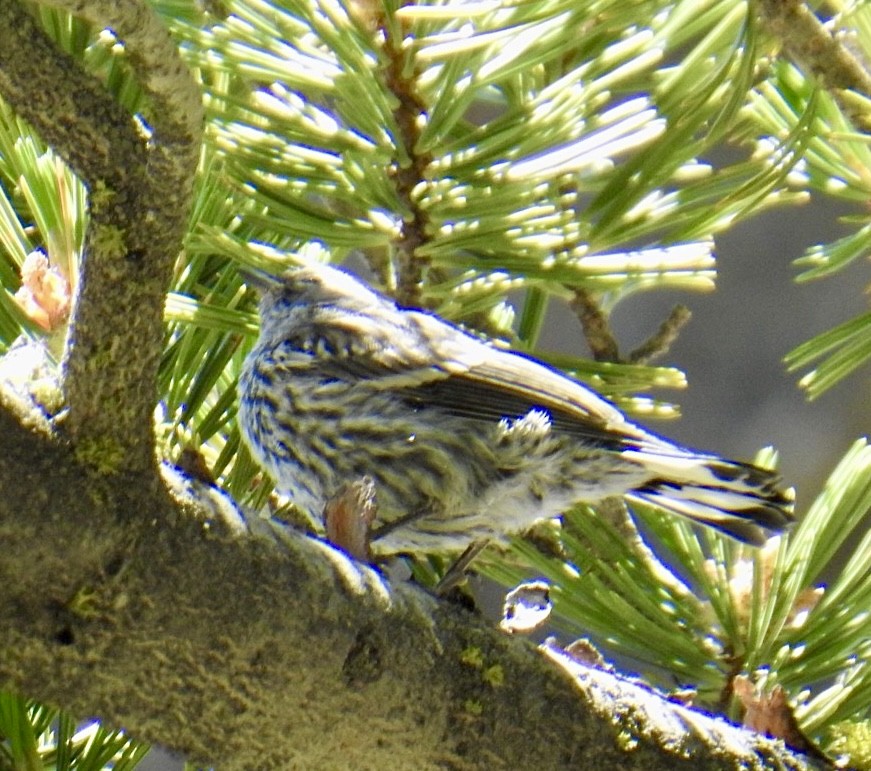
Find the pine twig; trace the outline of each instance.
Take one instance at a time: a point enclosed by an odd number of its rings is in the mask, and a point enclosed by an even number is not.
[[[590,348],[594,360],[599,361],[620,362],[619,348],[606,316],[590,291],[583,288],[576,288],[570,306],[577,316],[581,324],[585,338]]]
[[[691,312],[685,305],[677,305],[670,311],[669,315],[662,323],[657,331],[646,341],[630,353],[628,359],[631,364],[648,364],[666,354],[676,340],[681,331],[691,318]]]
[[[647,364],[664,355],[675,342],[680,332],[691,318],[691,312],[686,306],[678,305],[674,307],[655,333],[626,357],[621,356],[619,346],[608,319],[591,292],[582,288],[576,288],[570,306],[577,316],[582,326],[585,338],[595,360],[619,363]]]
[[[766,28],[781,41],[788,55],[798,64],[812,73],[831,91],[833,97],[855,125],[867,132],[871,129],[871,116],[857,107],[855,101],[846,96],[845,91],[854,91],[867,99],[871,99],[871,75],[857,58],[835,37],[828,30],[807,5],[799,0],[761,0],[762,15]]]
[[[432,160],[431,154],[418,152],[416,146],[420,131],[419,119],[426,109],[417,91],[417,70],[408,71],[407,53],[403,46],[404,41],[396,34],[405,32],[403,22],[383,18],[384,11],[379,9],[376,13],[377,22],[384,35],[383,53],[384,61],[382,71],[386,86],[396,99],[396,106],[393,112],[397,133],[394,139],[398,147],[391,174],[398,198],[405,212],[399,238],[393,243],[397,256],[398,271],[396,297],[402,305],[420,305],[421,284],[428,261],[416,254],[417,248],[427,241],[428,217],[415,199],[413,192]]]

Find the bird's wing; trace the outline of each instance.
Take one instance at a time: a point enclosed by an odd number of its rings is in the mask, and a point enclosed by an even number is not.
[[[336,358],[333,365],[337,377],[349,375],[365,379],[370,387],[393,393],[415,407],[435,407],[448,414],[492,423],[504,418],[520,418],[536,407],[550,414],[553,431],[569,433],[616,449],[643,445],[660,444],[661,440],[628,421],[618,409],[586,387],[544,364],[519,354],[499,350],[428,314],[412,311],[401,311],[402,322],[395,327],[392,334],[361,334],[358,327],[347,355]]]
[[[549,366],[521,354],[500,350],[462,333],[462,338],[433,338],[434,351],[442,361],[446,361],[450,377],[424,384],[419,389],[428,402],[454,413],[491,420],[506,417],[521,417],[535,407],[545,410],[551,415],[553,431],[570,433],[610,444],[636,444],[654,437],[629,421],[620,410],[588,388]],[[424,327],[434,322],[433,318],[419,313]]]

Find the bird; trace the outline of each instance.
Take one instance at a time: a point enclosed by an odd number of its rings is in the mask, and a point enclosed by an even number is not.
[[[792,489],[782,489],[777,473],[756,466],[683,447],[636,424],[612,403],[562,372],[526,354],[500,348],[425,310],[404,307],[336,266],[312,263],[255,279],[261,290],[259,336],[243,363],[238,382],[238,420],[242,436],[255,459],[293,503],[316,520],[323,519],[325,506],[345,485],[364,479],[374,488],[375,512],[367,537],[374,556],[450,552],[521,533],[579,503],[593,504],[615,495],[706,525],[747,544],[760,545],[793,522]]]

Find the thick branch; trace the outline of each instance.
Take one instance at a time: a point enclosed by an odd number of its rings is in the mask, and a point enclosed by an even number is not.
[[[158,25],[146,3],[129,1],[118,6],[113,18],[121,29],[142,29],[141,34],[131,34],[131,63],[150,69],[143,79],[154,106],[152,134],[147,140],[132,116],[126,114],[95,79],[83,71],[79,63],[59,51],[30,15],[15,0],[0,0],[0,93],[72,167],[88,187],[91,218],[65,362],[65,395],[69,412],[61,429],[72,439],[82,460],[103,470],[136,472],[153,466],[153,436],[141,429],[151,424],[156,397],[156,374],[163,341],[162,312],[173,261],[180,249],[186,223],[199,144],[201,102],[191,81],[181,86],[184,70],[166,31]]]
[[[204,762],[219,761],[222,768],[517,768],[614,767],[651,769],[769,767],[775,757],[786,769],[805,766],[776,743],[673,706],[603,672],[583,671],[551,651],[552,666],[522,641],[506,637],[476,617],[407,586],[392,587],[325,544],[260,523],[256,534],[154,489],[148,476],[107,477],[88,473],[45,435],[21,427],[15,416],[0,407],[0,430],[5,446],[0,479],[0,683],[83,715],[93,715]],[[631,754],[620,748],[630,740]]]
[[[58,50],[29,13],[15,0],[0,0],[0,36],[4,42],[0,49],[0,93],[16,112],[36,129],[44,141],[53,147],[82,179],[104,179],[110,187],[121,187],[126,173],[125,163],[133,159],[141,166],[144,158],[144,148],[140,139],[132,129],[130,117],[108,96],[99,81],[84,72],[75,60]]]
[[[159,19],[148,5],[135,0],[41,0],[39,4],[58,8],[85,19],[98,27],[109,28],[123,42],[128,59],[151,102],[150,121],[164,144],[173,137],[188,145],[200,135],[203,116],[200,91],[180,57],[176,46]]]

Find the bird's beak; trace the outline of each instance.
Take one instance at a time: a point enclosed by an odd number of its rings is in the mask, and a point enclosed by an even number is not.
[[[244,278],[247,285],[258,291],[261,295],[270,289],[277,287],[280,283],[280,279],[275,275],[254,267],[247,265],[243,265],[238,268],[239,272]]]

